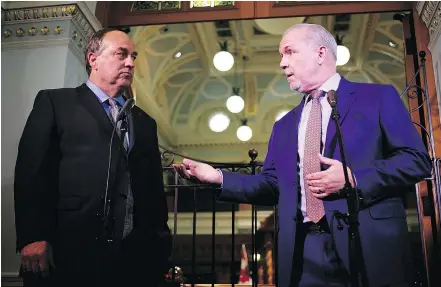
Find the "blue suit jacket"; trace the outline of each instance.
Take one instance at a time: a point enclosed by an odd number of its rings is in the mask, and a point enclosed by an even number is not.
[[[364,206],[359,215],[361,243],[370,286],[381,286],[412,279],[410,250],[407,235],[406,213],[400,198],[409,185],[413,185],[431,174],[431,162],[425,147],[400,98],[393,86],[350,82],[342,77],[338,90],[338,100],[337,107],[340,113],[340,122],[347,155],[351,162],[353,171],[362,194]],[[291,280],[293,254],[296,231],[296,223],[300,220],[297,216],[297,208],[299,201],[299,183],[297,167],[298,127],[304,103],[304,99],[300,104],[274,125],[269,143],[267,156],[261,174],[253,176],[236,173],[224,172],[223,188],[219,195],[219,200],[268,205],[278,204],[278,286],[287,287],[294,284]],[[349,261],[347,227],[344,223],[344,230],[338,230],[336,222],[331,222],[333,211],[347,212],[347,199],[337,198],[324,201],[327,220],[332,229],[338,254],[349,271]],[[336,129],[335,122],[331,119],[328,127],[324,155],[341,161],[338,143],[335,149],[329,148],[335,135]]]

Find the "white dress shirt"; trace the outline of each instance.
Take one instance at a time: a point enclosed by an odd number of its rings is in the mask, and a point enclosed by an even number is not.
[[[300,171],[299,176],[301,192],[301,210],[304,218],[304,222],[309,222],[310,220],[306,215],[306,206],[305,189],[305,185],[303,175],[303,160],[304,156],[305,142],[307,123],[312,105],[312,101],[308,101],[309,95],[305,98],[305,105],[302,112],[298,130],[298,144],[299,166]],[[320,100],[322,111],[322,146],[324,147],[326,142],[326,137],[327,129],[331,114],[332,109],[327,100],[327,95],[320,98]],[[327,92],[330,90],[337,90],[341,79],[341,77],[337,72],[325,82],[319,89]],[[323,156],[323,148],[321,152]]]

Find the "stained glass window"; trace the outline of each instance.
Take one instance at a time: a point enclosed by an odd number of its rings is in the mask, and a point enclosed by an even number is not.
[[[190,1],[190,8],[207,7],[211,7],[228,6],[234,6],[234,1],[219,1],[209,0],[207,1]]]
[[[154,11],[169,10],[173,10],[180,9],[181,7],[181,1],[135,1],[133,4],[131,11]]]

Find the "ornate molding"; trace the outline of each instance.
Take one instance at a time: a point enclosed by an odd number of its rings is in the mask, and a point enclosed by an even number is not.
[[[429,48],[431,51],[441,34],[441,1],[420,1],[417,5],[417,10],[421,18],[429,31],[429,35],[430,39]]]
[[[101,25],[97,19],[86,4],[82,2],[53,6],[22,7],[19,3],[11,3],[2,9],[2,50],[34,48],[44,47],[56,45],[67,45],[80,62],[84,62],[84,51],[87,41],[94,32],[101,29]]]
[[[9,8],[2,10],[2,18],[3,38],[8,40],[8,42],[13,42],[15,37],[26,38],[26,40],[20,38],[20,41],[46,40],[47,39],[35,37],[36,36],[61,36],[67,32],[69,37],[80,49],[84,49],[85,44],[93,33],[102,27],[88,7],[84,2],[80,2],[73,4],[69,4],[57,6],[48,6],[21,8],[22,7],[13,8]],[[74,27],[70,32],[65,21],[72,21]]]

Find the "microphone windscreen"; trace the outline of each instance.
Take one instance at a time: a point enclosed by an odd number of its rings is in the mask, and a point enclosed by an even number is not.
[[[334,90],[330,90],[329,92],[328,90],[327,97],[328,95],[327,99],[331,107],[332,107],[336,106],[337,102],[337,92]]]

